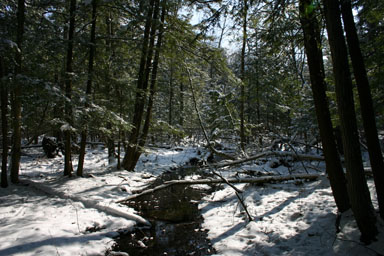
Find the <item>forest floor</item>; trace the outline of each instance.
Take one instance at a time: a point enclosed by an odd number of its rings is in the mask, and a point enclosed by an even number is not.
[[[108,165],[106,149],[99,147],[88,150],[85,161],[85,177],[63,177],[63,157],[51,159],[46,158],[39,147],[26,150],[23,155],[20,176],[22,183],[0,190],[0,255],[72,255],[105,255],[115,243],[114,238],[121,233],[132,230],[137,222],[146,222],[133,209],[116,202],[146,187],[165,171],[172,171],[188,163],[191,158],[198,157],[198,149],[189,147],[169,148],[153,148],[141,157],[135,172],[122,171]],[[323,172],[323,163],[313,162],[310,172],[320,174],[319,180],[308,182],[291,181],[264,185],[237,184],[236,187],[244,191],[243,198],[249,212],[254,220],[249,222],[232,188],[227,185],[203,198],[199,203],[199,208],[204,219],[202,229],[207,230],[209,238],[218,255],[380,255],[384,255],[384,223],[379,219],[377,225],[380,232],[377,242],[367,245],[359,243],[359,234],[351,212],[343,213],[340,225],[341,231],[336,234],[336,225],[337,213],[328,181]],[[271,168],[276,159],[270,157],[264,161],[257,161],[246,163],[241,166],[220,170],[221,175],[228,177],[245,177],[249,174],[261,176],[266,175],[282,175],[306,173],[299,161],[289,168],[282,166]],[[374,205],[377,210],[377,202],[374,189],[373,181],[370,177],[368,181]],[[184,179],[198,179],[199,175],[190,175]]]

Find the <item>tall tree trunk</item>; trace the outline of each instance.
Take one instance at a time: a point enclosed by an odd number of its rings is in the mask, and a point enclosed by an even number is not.
[[[97,4],[97,0],[92,0],[92,23],[91,28],[90,45],[89,52],[88,75],[86,93],[87,100],[88,102],[90,95],[91,97],[93,78],[93,71],[94,61],[96,46],[96,39],[95,35],[96,27],[96,16]],[[83,176],[83,169],[85,153],[86,149],[87,129],[87,127],[85,127],[81,134],[81,138],[79,158],[77,172],[77,176]],[[86,107],[89,105],[86,101]]]
[[[5,188],[8,187],[7,167],[8,155],[8,122],[7,118],[8,98],[8,92],[6,84],[2,82],[4,81],[2,79],[3,77],[5,72],[3,66],[3,60],[1,56],[0,57],[0,83],[1,89],[0,87],[1,99],[1,108],[2,130],[2,158],[1,181],[1,187]]]
[[[135,167],[134,159],[136,154],[136,151],[139,150],[138,145],[138,141],[139,139],[146,100],[146,92],[147,92],[149,76],[152,59],[155,35],[156,31],[156,26],[155,22],[157,18],[159,10],[159,0],[151,0],[148,7],[148,11],[146,21],[143,42],[143,46],[141,54],[140,67],[139,69],[137,89],[135,103],[133,121],[132,120],[133,127],[130,136],[128,145],[126,149],[126,153],[124,157],[122,165],[125,170],[133,171]]]
[[[312,0],[300,0],[300,19],[304,34],[304,42],[310,74],[311,85],[313,94],[318,125],[322,142],[326,165],[326,171],[328,175],[336,204],[339,212],[343,212],[349,209],[350,207],[346,181],[335,141],[326,93],[325,74],[324,70],[322,50],[321,48],[320,27],[317,20],[315,9],[311,8]]]
[[[340,120],[345,157],[345,161],[347,172],[347,184],[352,210],[361,234],[361,240],[369,242],[373,240],[377,234],[377,229],[375,225],[376,219],[374,213],[371,199],[364,172],[359,142],[352,87],[352,82],[349,67],[347,49],[345,42],[340,16],[339,2],[332,0],[323,0],[326,24],[331,51],[338,109]]]
[[[69,19],[68,42],[67,48],[66,65],[66,72],[65,95],[70,101],[72,93],[72,77],[73,69],[72,65],[73,59],[73,46],[75,23],[76,0],[70,0]],[[64,132],[65,145],[64,166],[64,175],[68,176],[72,176],[73,169],[71,155],[71,129],[72,117],[71,102],[66,101],[65,106],[65,112],[67,127]]]
[[[113,26],[114,26],[112,14],[113,13],[109,12],[106,24],[107,24],[108,41],[107,42],[107,50],[109,57],[108,67],[108,71],[106,74],[106,82],[110,79],[111,75],[113,76],[114,76],[113,72],[111,73],[111,68],[113,64],[113,56],[115,55],[112,38],[114,34],[114,31]],[[108,162],[109,164],[113,164],[115,160],[116,154],[115,147],[115,143],[113,134],[110,134],[106,136],[106,144],[108,152]],[[110,83],[107,82],[107,87],[106,95],[107,101],[110,101],[111,93],[109,92],[113,89],[110,87]],[[109,131],[110,130],[112,129],[112,125],[110,121],[108,121],[106,127]]]
[[[18,49],[16,52],[16,61],[15,78],[16,84],[12,94],[13,94],[12,103],[13,125],[13,141],[11,159],[11,183],[19,183],[19,174],[21,151],[21,97],[22,93],[21,82],[17,76],[22,73],[22,47],[24,31],[25,11],[25,0],[18,0],[17,21],[17,37],[16,41]]]
[[[352,10],[351,1],[349,0],[342,0],[341,8],[343,20],[347,38],[347,42],[352,62],[353,70],[357,86],[360,102],[360,106],[365,134],[367,141],[368,151],[376,189],[381,218],[384,218],[384,164],[378,136],[371,92],[366,70],[354,21]]]
[[[182,128],[184,123],[183,121],[184,119],[184,86],[183,82],[180,82],[180,86],[179,87],[180,91],[179,98],[180,96],[179,100],[180,104],[179,113],[179,124]]]
[[[246,49],[247,33],[247,20],[248,8],[248,4],[247,0],[243,0],[243,8],[242,12],[243,24],[242,23],[243,31],[242,40],[241,61],[240,74],[242,82],[241,83],[240,107],[240,145],[242,150],[244,151],[245,147],[246,138],[245,137],[245,99],[245,53]]]
[[[150,92],[147,108],[145,120],[142,133],[139,140],[139,150],[137,150],[134,159],[134,166],[136,166],[138,160],[142,152],[142,149],[145,145],[147,138],[151,121],[152,111],[156,89],[157,81],[157,74],[160,54],[161,48],[164,29],[164,23],[166,12],[166,0],[162,0],[162,6],[161,21],[158,28],[159,34],[157,40],[155,54],[152,71],[151,77]]]
[[[168,112],[169,110],[168,117],[168,121],[169,125],[172,125],[173,121],[172,122],[173,116],[172,117],[173,111],[173,100],[174,96],[173,79],[173,63],[171,63],[170,71],[169,92],[169,97]]]

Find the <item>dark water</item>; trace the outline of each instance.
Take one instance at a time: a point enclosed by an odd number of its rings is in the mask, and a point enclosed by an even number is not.
[[[151,221],[153,227],[138,227],[133,231],[127,234],[123,234],[117,238],[112,250],[126,252],[131,256],[140,255],[140,256],[155,255],[210,255],[216,253],[207,237],[207,230],[202,229],[201,224],[203,220],[198,209],[198,201],[204,196],[212,192],[214,188],[208,189],[197,189],[182,185],[176,185],[139,198],[129,202],[128,205],[138,211],[141,216]],[[168,180],[179,179],[196,171],[196,168],[183,168],[173,172],[169,172],[162,175],[148,188],[157,186]]]

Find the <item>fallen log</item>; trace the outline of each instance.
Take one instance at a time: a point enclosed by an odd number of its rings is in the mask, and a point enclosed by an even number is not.
[[[211,164],[210,167],[215,168],[219,168],[241,164],[245,162],[251,161],[264,157],[273,156],[277,156],[284,157],[289,156],[300,159],[304,160],[317,161],[324,161],[324,157],[314,155],[302,154],[297,154],[292,152],[272,151],[266,151],[250,157],[243,159],[236,160],[232,161],[223,162],[215,164]]]
[[[279,182],[299,179],[314,180],[318,179],[319,175],[315,174],[296,174],[298,175],[276,176],[269,176],[253,178],[242,178],[238,179],[236,178],[232,178],[226,179],[227,182],[233,184],[240,183],[261,184],[271,182]],[[163,184],[151,189],[145,190],[140,193],[132,195],[124,199],[118,201],[115,203],[126,203],[126,202],[140,197],[146,195],[150,194],[156,191],[161,190],[174,185],[184,185],[207,184],[212,184],[227,183],[220,179],[199,179],[195,180],[175,180],[167,181]]]
[[[125,212],[117,207],[113,207],[113,204],[108,204],[108,205],[97,202],[97,200],[84,198],[81,196],[72,195],[64,191],[59,191],[52,188],[44,184],[38,182],[34,182],[30,180],[22,180],[21,183],[27,184],[31,187],[37,190],[45,193],[49,195],[58,197],[64,199],[68,199],[73,201],[82,203],[86,208],[93,208],[108,214],[118,217],[124,218],[129,220],[136,221],[136,222],[147,226],[151,226],[151,223],[147,220],[140,216],[132,213]]]

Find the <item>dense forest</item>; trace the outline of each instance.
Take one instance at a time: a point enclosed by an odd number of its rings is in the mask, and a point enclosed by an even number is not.
[[[1,188],[20,183],[20,166],[24,149],[43,147],[47,157],[54,158],[60,150],[63,158],[62,175],[72,177],[84,177],[88,175],[85,160],[90,145],[104,144],[107,150],[109,164],[115,165],[116,169],[134,172],[139,159],[153,146],[193,145],[199,140],[210,154],[197,160],[199,165],[208,165],[212,160],[245,161],[262,152],[288,151],[296,158],[316,152],[324,158],[328,177],[337,209],[341,214],[351,208],[361,234],[360,241],[367,243],[374,241],[378,234],[376,220],[384,217],[384,165],[382,153],[384,124],[384,2],[380,0],[150,0],[143,1],[73,0],[51,0],[29,1],[2,0],[0,4],[0,55],[2,167],[1,172]],[[367,183],[364,158],[368,155],[378,203],[378,215],[373,206]]]

